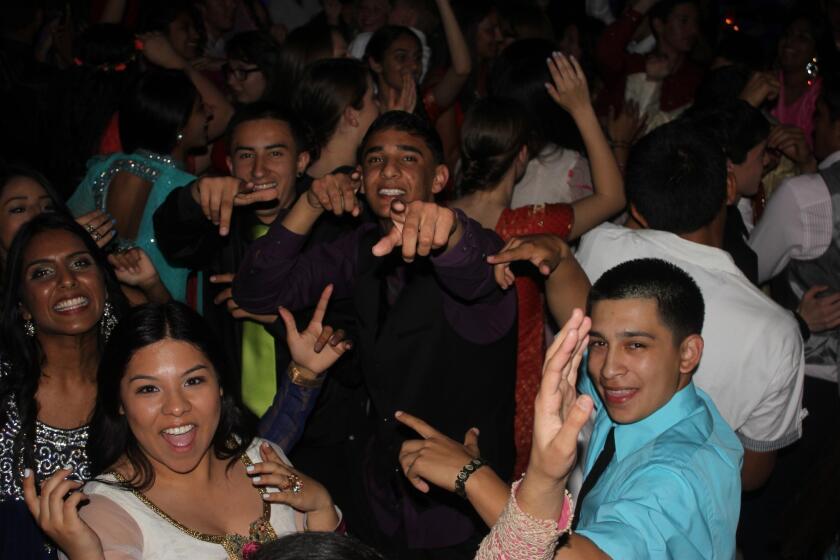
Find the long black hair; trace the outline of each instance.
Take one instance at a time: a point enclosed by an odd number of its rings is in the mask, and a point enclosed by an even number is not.
[[[70,215],[65,203],[61,196],[49,180],[41,173],[35,169],[27,165],[15,163],[12,163],[0,166],[0,195],[10,181],[16,178],[27,178],[39,184],[51,199],[54,212]]]
[[[534,151],[530,156],[537,157],[544,148],[551,145],[582,151],[583,144],[580,134],[571,116],[551,99],[544,84],[553,82],[545,59],[551,57],[556,47],[553,42],[542,39],[522,39],[511,44],[497,57],[490,75],[488,86],[490,96],[516,99],[528,112],[530,125],[534,138]]]
[[[523,146],[529,146],[530,137],[530,127],[526,110],[516,101],[503,98],[489,98],[475,103],[466,114],[461,133],[461,165],[456,183],[459,196],[492,188],[499,182],[514,162]]]
[[[130,462],[135,476],[124,484],[130,488],[140,490],[148,489],[155,481],[154,470],[149,460],[140,448],[125,416],[121,412],[120,385],[130,360],[141,349],[166,339],[186,342],[200,350],[212,364],[223,392],[220,420],[212,441],[212,449],[218,459],[231,459],[229,466],[248,448],[255,433],[255,428],[249,416],[244,413],[234,396],[236,392],[229,375],[221,345],[217,342],[208,325],[197,313],[182,303],[171,302],[164,304],[147,304],[133,308],[114,330],[100,362],[97,378],[97,402],[91,426],[89,445],[92,475],[97,476],[108,470],[123,456]]]
[[[138,149],[143,149],[154,153],[166,155],[171,153],[178,141],[178,134],[187,123],[199,96],[195,87],[182,71],[163,69],[150,69],[141,76],[132,90],[126,98],[120,108],[120,138],[124,152],[130,153]]]
[[[364,98],[369,86],[369,72],[366,65],[358,60],[346,58],[320,60],[307,67],[296,89],[292,105],[294,111],[307,128],[308,143],[313,162],[320,158],[320,152],[326,145],[338,127],[344,110],[349,106],[361,111],[364,102]]]
[[[111,305],[116,319],[121,319],[127,306],[127,302],[105,255],[87,232],[70,217],[60,213],[43,213],[21,227],[16,235],[9,251],[5,277],[6,290],[3,296],[3,310],[0,322],[0,335],[2,339],[3,357],[9,373],[0,380],[0,392],[3,402],[10,396],[15,400],[21,425],[14,444],[15,457],[22,457],[24,465],[32,465],[34,461],[33,453],[38,406],[35,397],[39,384],[45,357],[36,337],[27,336],[24,331],[20,305],[22,294],[25,262],[23,256],[31,240],[37,235],[54,231],[67,231],[79,238],[93,258],[104,279],[107,300]],[[98,348],[100,352],[105,345],[104,337],[100,334]],[[8,411],[3,409],[0,414],[4,423]]]

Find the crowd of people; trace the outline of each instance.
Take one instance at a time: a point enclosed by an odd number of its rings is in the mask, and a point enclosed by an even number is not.
[[[632,558],[829,559],[840,557],[840,390],[840,2],[833,0],[521,0],[34,0],[0,7],[0,504],[0,557],[12,559],[191,559],[500,560]]]

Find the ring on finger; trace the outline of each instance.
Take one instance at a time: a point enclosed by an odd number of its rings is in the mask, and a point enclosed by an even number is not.
[[[287,477],[287,485],[281,488],[281,491],[286,492],[290,492],[293,494],[297,495],[301,493],[303,489],[303,481],[297,475],[293,474],[289,474]]]
[[[96,229],[91,223],[88,223],[84,226],[87,232],[93,234]]]
[[[102,235],[98,232],[96,231],[92,231],[91,234],[92,237],[95,242],[98,242],[102,237]]]

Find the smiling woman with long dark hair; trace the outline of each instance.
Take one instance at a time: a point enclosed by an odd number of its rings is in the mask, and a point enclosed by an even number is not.
[[[24,478],[25,501],[45,533],[52,537],[71,560],[116,557],[182,559],[201,558],[243,558],[263,543],[300,530],[331,531],[338,529],[340,517],[325,487],[290,467],[281,449],[254,435],[235,397],[219,346],[202,318],[182,303],[136,306],[115,330],[99,366],[97,404],[91,428],[92,481],[85,486],[86,495],[76,491],[81,484],[64,478],[68,472],[59,470],[37,493],[31,475]],[[282,312],[294,367],[320,374],[351,346],[321,324],[332,288],[326,287],[309,327],[299,333],[290,312]],[[76,507],[87,494],[91,501],[78,512]]]
[[[48,558],[54,556],[55,547],[46,546],[43,537],[22,502],[21,476],[26,468],[39,480],[47,478],[64,465],[72,467],[74,478],[84,479],[89,476],[89,465],[85,451],[96,392],[96,371],[106,336],[122,314],[125,301],[118,283],[103,254],[86,231],[68,216],[46,212],[21,227],[8,253],[2,322],[2,363],[0,367],[0,558]]]

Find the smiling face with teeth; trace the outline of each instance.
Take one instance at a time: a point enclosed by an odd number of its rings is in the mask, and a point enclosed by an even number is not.
[[[438,163],[423,139],[408,132],[386,128],[376,132],[368,138],[363,149],[362,164],[363,189],[370,207],[379,218],[387,219],[390,215],[391,201],[398,199],[406,203],[417,201],[433,202],[435,194],[441,191],[446,184],[449,176],[446,166]]]
[[[57,229],[34,235],[23,252],[24,264],[22,269],[21,298],[21,311],[23,318],[34,322],[39,336],[52,335],[74,335],[90,333],[96,335],[99,321],[102,315],[106,298],[106,289],[103,276],[94,259],[83,241],[69,231]]]
[[[294,199],[295,194],[294,187],[297,174],[304,171],[309,161],[309,152],[299,152],[294,136],[288,123],[277,119],[265,118],[243,122],[236,127],[231,136],[231,155],[227,160],[231,175],[247,182],[253,182],[257,190],[272,188],[277,189],[277,201],[264,204],[256,204],[251,207],[260,221],[265,224],[271,224],[281,209],[288,207]]]
[[[221,391],[216,371],[207,356],[195,346],[185,341],[166,338],[137,350],[128,363],[120,384],[121,411],[125,416],[129,427],[143,452],[153,465],[157,477],[166,471],[183,474],[190,472],[210,458],[210,451],[221,415]]]
[[[617,423],[626,424],[642,420],[666,404],[675,394],[689,383],[702,353],[702,339],[697,335],[690,335],[682,341],[675,341],[671,329],[663,323],[655,299],[630,298],[626,299],[604,299],[593,304],[588,363],[589,374],[612,420]]]

